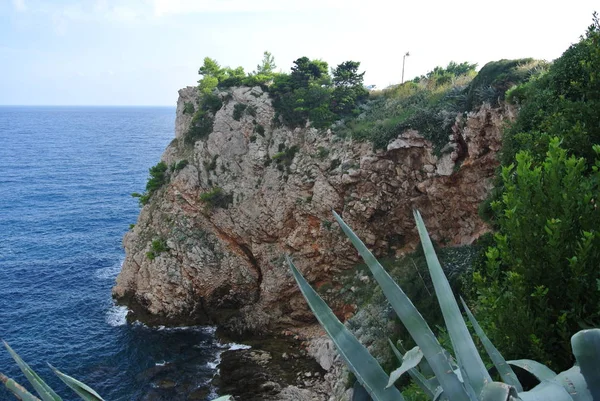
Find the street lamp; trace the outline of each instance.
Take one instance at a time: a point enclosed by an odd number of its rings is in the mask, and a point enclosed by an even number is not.
[[[404,76],[405,62],[405,58],[408,56],[410,56],[409,52],[406,52],[404,56],[403,57],[402,75],[402,81],[401,83],[405,82],[404,81]]]

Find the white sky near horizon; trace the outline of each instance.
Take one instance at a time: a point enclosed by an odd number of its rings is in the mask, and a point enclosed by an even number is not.
[[[445,66],[451,61],[484,64],[493,60],[529,57],[551,60],[556,58],[582,35],[591,23],[593,10],[600,10],[600,3],[589,0],[573,0],[569,2],[516,0],[493,1],[475,0],[398,2],[378,0],[307,0],[301,1],[267,0],[0,0],[0,105],[175,105],[178,88],[196,84],[199,77],[197,73],[205,55],[214,58],[224,66],[243,66],[247,72],[255,69],[266,49],[274,54],[278,69],[288,72],[294,59],[304,56],[326,60],[331,67],[347,60],[360,60],[366,83],[383,87],[401,81],[402,56],[408,51],[411,55],[406,58],[405,79],[424,74],[438,65]]]

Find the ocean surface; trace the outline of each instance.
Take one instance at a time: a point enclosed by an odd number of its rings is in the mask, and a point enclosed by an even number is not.
[[[171,107],[18,107],[0,107],[0,338],[4,339],[66,400],[79,399],[48,369],[48,363],[90,385],[108,401],[151,400],[210,400],[217,396],[210,384],[220,353],[230,345],[217,343],[212,327],[173,329],[164,328],[152,329],[140,324],[128,325],[125,320],[126,309],[112,304],[111,290],[124,258],[121,241],[130,224],[135,223],[139,212],[138,201],[129,195],[133,192],[143,192],[150,167],[158,162],[161,154],[173,138],[175,109]],[[31,388],[4,348],[0,347],[0,372]],[[0,400],[14,399],[2,386]]]

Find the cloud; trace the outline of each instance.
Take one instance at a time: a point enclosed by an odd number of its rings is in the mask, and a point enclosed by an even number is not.
[[[12,0],[13,7],[14,7],[16,11],[22,12],[26,11],[27,8],[25,4],[25,0]]]

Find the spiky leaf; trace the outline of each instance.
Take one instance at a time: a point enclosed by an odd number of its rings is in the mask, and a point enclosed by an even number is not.
[[[389,302],[412,337],[420,348],[435,374],[447,397],[455,401],[470,401],[470,398],[452,368],[437,339],[419,312],[408,297],[383,268],[374,256],[357,236],[345,223],[334,210],[334,217],[360,254],[375,278]]]
[[[573,352],[582,374],[588,384],[589,390],[594,400],[600,400],[600,329],[590,329],[581,331],[572,336],[571,341]]]
[[[413,368],[408,370],[408,372],[411,377],[429,398],[433,398],[438,386],[437,383],[434,387],[426,377],[421,374],[417,368]],[[401,353],[398,349],[388,337],[388,341],[393,351],[400,363],[403,363],[403,357]]]
[[[523,391],[521,384],[513,370],[493,344],[489,339],[462,298],[461,296],[461,302],[466,313],[476,333],[480,339],[485,349],[501,377],[505,383],[514,387],[518,391]]]
[[[62,401],[61,397],[60,397],[53,391],[29,365],[23,361],[19,355],[10,347],[6,341],[3,341],[4,345],[23,373],[28,380],[34,388],[43,401]]]
[[[359,381],[375,401],[400,401],[404,400],[399,390],[394,387],[386,388],[389,378],[377,361],[346,327],[340,322],[332,311],[316,292],[312,288],[295,266],[288,256],[287,261],[297,282],[300,289],[311,309],[337,348],[348,367],[355,375]]]
[[[515,360],[507,361],[507,363],[511,365],[516,366],[525,370],[535,376],[539,381],[550,380],[556,377],[556,373],[550,369],[546,366],[536,361],[532,360],[524,359],[519,360]]]
[[[402,358],[402,363],[400,367],[396,369],[390,374],[390,378],[387,387],[391,386],[405,373],[411,369],[415,368],[419,364],[423,357],[423,353],[421,351],[418,346],[417,346],[407,352]]]
[[[49,365],[56,375],[68,386],[80,396],[83,400],[88,401],[104,401],[101,396],[88,386],[85,384],[61,372],[57,369],[50,365]]]
[[[466,375],[466,379],[477,394],[481,392],[486,383],[493,382],[477,350],[463,318],[449,283],[442,269],[420,213],[415,210],[414,215],[422,245],[431,277],[438,300],[455,353],[459,366]]]
[[[12,379],[9,378],[1,373],[0,374],[0,382],[4,383],[7,389],[13,393],[17,399],[24,401],[42,401],[30,393],[22,386],[20,385]]]

